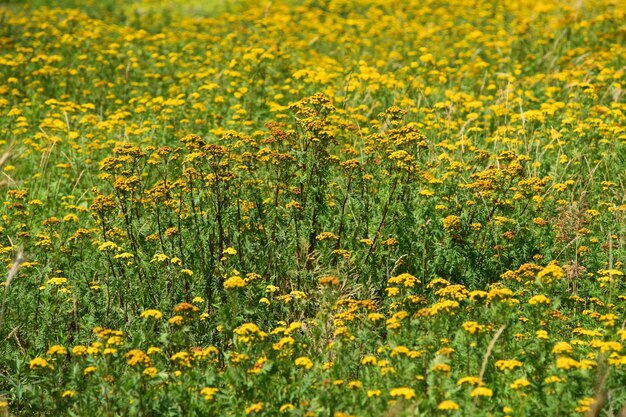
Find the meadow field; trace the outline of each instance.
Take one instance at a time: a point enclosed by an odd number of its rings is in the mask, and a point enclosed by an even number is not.
[[[14,0],[0,2],[0,243],[0,416],[288,416],[317,417],[424,416],[587,416],[626,417],[626,3],[621,0],[316,0],[294,1]]]

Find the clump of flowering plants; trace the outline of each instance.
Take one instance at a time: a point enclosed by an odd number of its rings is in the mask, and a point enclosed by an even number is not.
[[[624,7],[620,2],[597,0],[572,6],[517,0],[504,4],[424,1],[230,2],[227,8],[200,2],[50,2],[39,0],[27,6],[11,2],[0,7],[0,194],[0,259],[6,268],[0,280],[0,415],[296,415],[300,416],[441,415],[621,415],[626,413],[625,244],[626,106],[624,102]]]

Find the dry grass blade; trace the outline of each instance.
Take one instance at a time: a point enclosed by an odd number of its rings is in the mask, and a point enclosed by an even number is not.
[[[0,308],[0,332],[3,328],[4,322],[4,317],[7,294],[12,281],[17,274],[21,265],[25,259],[22,252],[18,252],[18,253],[12,266],[7,275],[7,278],[4,284],[4,288],[1,307]]]
[[[490,342],[482,362],[481,369],[479,376],[479,380],[482,381],[487,364],[492,351],[494,347],[496,342],[506,327],[506,325],[502,325],[498,330]]]

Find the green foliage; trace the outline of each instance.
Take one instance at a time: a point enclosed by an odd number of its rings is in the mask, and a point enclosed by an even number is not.
[[[618,3],[600,0],[573,8],[550,1],[538,7],[531,1],[480,3],[449,2],[335,1],[298,3],[110,1],[49,3],[43,0],[27,4],[13,1],[0,7],[0,179],[0,258],[6,267],[0,312],[0,415],[286,415],[339,417],[357,415],[622,415],[626,398],[624,258],[626,135],[622,82],[624,74],[624,8]]]

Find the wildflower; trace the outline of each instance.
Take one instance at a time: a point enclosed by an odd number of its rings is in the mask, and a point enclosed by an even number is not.
[[[55,367],[48,363],[48,361],[43,358],[39,357],[37,357],[31,360],[29,365],[30,369],[44,368],[55,369],[53,368]]]
[[[517,379],[510,384],[510,388],[514,390],[517,390],[530,385],[530,382],[525,378],[520,378],[518,379]]]
[[[549,376],[544,379],[545,384],[561,383],[566,381],[565,379],[558,376]]]
[[[358,389],[362,387],[362,382],[357,380],[353,380],[348,382],[348,388],[351,389]]]
[[[390,390],[390,395],[393,397],[402,397],[406,400],[408,400],[416,397],[416,393],[415,393],[414,389],[406,387],[398,387],[400,388],[395,388]]]
[[[158,371],[157,368],[153,367],[148,367],[144,369],[143,374],[144,375],[153,378],[156,376]]]
[[[374,397],[379,397],[381,394],[381,390],[368,390],[367,393],[367,395],[369,398]]]
[[[508,370],[512,370],[523,365],[520,361],[513,359],[510,360],[497,360],[495,364],[498,369],[502,371]]]
[[[437,409],[447,411],[458,410],[460,405],[453,401],[449,400],[444,400],[438,404]]]
[[[163,315],[159,310],[153,309],[150,309],[143,311],[140,315],[141,318],[153,318],[156,320],[162,319]]]
[[[404,285],[404,287],[414,287],[416,283],[419,283],[419,280],[415,277],[414,276],[407,273],[404,273],[399,275],[395,277],[390,278],[388,281],[389,284]]]
[[[280,406],[282,407],[279,408],[279,412],[283,413],[289,411],[293,410],[294,409],[294,405],[290,403],[286,403]]]
[[[72,353],[77,356],[79,356],[83,355],[87,353],[87,347],[85,346],[79,345],[72,347]]]
[[[155,254],[150,262],[152,263],[157,262],[161,263],[166,261],[170,258],[168,256],[162,253],[159,253]]]
[[[266,293],[274,293],[278,291],[279,291],[280,288],[276,286],[272,285],[267,285],[265,289]]]
[[[318,279],[318,281],[321,285],[330,286],[335,286],[339,284],[339,280],[336,276],[328,275],[327,276],[323,276]]]
[[[212,401],[216,393],[219,392],[219,389],[214,387],[205,387],[200,390],[200,395],[204,396],[205,401]]]
[[[575,409],[576,412],[582,413],[586,413],[590,411],[592,405],[597,401],[593,398],[589,397],[582,399],[578,401],[578,405]]]
[[[466,321],[468,322],[464,322],[462,326],[464,330],[471,334],[474,334],[483,330],[484,326],[481,325],[474,321]]]
[[[366,356],[361,360],[361,364],[363,365],[374,364],[374,366],[377,362],[377,360],[375,356]]]
[[[537,277],[540,282],[544,284],[550,284],[554,279],[559,280],[565,276],[565,271],[554,261],[549,263],[545,268],[538,272]]]
[[[533,305],[540,304],[544,304],[549,305],[551,302],[550,298],[549,298],[542,294],[531,297],[530,300],[529,298],[528,304]]]
[[[455,231],[459,229],[461,225],[461,222],[459,217],[454,215],[450,215],[445,218],[442,221],[443,226],[445,231],[450,232]]]
[[[562,341],[557,343],[556,342],[552,350],[552,353],[557,354],[568,353],[572,354],[572,347],[569,343]]]
[[[450,372],[451,368],[452,367],[448,364],[442,363],[436,365],[431,368],[431,371],[436,372],[441,372],[446,374]]]
[[[62,398],[66,398],[67,397],[71,398],[75,396],[76,392],[77,391],[71,390],[65,390],[61,395]]]
[[[246,286],[246,281],[238,275],[234,275],[224,281],[223,286],[225,289],[238,288],[242,288]]]
[[[223,253],[225,255],[235,255],[237,254],[237,250],[231,247],[229,247],[225,249],[224,248]]]
[[[494,392],[490,389],[485,387],[476,387],[471,391],[470,395],[472,398],[477,397],[492,397],[493,393]]]
[[[482,385],[482,381],[478,377],[470,376],[466,376],[458,380],[457,385],[460,385],[467,384],[475,386]]]
[[[47,282],[48,285],[52,285],[59,286],[64,284],[68,282],[67,278],[61,277],[53,277],[55,278],[50,278]]]
[[[263,409],[263,404],[262,402],[258,402],[256,403],[251,405],[245,408],[245,414],[248,415],[248,414],[261,412]]]
[[[330,239],[331,240],[338,240],[339,238],[338,236],[333,233],[329,232],[323,232],[316,236],[316,240],[317,240],[321,241]]]
[[[67,354],[67,351],[63,346],[59,345],[54,345],[50,347],[47,352],[47,355],[51,356],[54,355],[63,355]]]
[[[313,366],[313,362],[308,358],[303,356],[296,359],[295,358],[294,364],[297,366],[302,367],[308,370],[312,368]]]
[[[94,366],[87,366],[83,371],[83,375],[89,375],[95,372],[98,369]]]
[[[372,321],[374,322],[385,318],[386,317],[382,314],[378,313],[371,313],[369,314],[368,315],[368,320]]]

